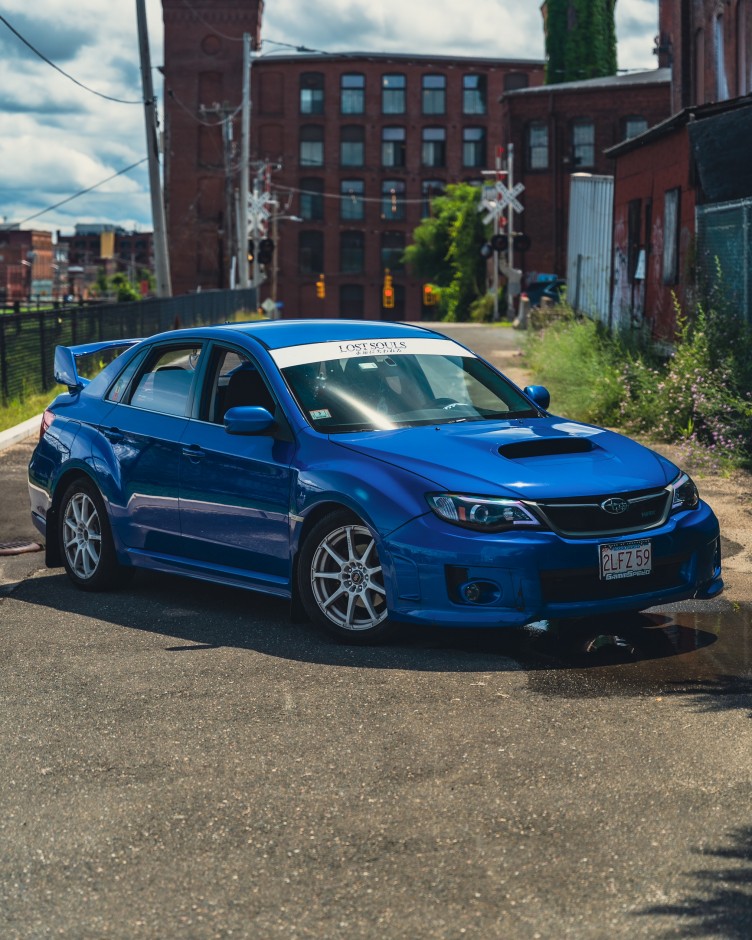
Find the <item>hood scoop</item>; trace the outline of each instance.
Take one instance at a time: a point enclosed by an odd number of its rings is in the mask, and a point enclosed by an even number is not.
[[[538,457],[546,457],[587,453],[593,451],[595,447],[590,439],[586,437],[563,436],[562,437],[539,438],[534,440],[520,441],[503,445],[499,447],[498,451],[500,455],[509,459],[522,459]]]

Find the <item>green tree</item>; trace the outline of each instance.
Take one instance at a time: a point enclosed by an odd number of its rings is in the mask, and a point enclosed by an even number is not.
[[[617,55],[615,19],[615,0],[546,0],[544,11],[545,20],[546,82],[552,84],[615,75],[617,71]]]
[[[487,231],[478,208],[481,193],[478,188],[464,183],[449,185],[445,194],[432,200],[432,216],[423,220],[413,233],[413,242],[405,251],[404,259],[418,275],[439,288],[440,302],[439,311],[443,320],[467,320],[471,304],[485,292],[485,262],[480,253],[480,248],[487,238]]]

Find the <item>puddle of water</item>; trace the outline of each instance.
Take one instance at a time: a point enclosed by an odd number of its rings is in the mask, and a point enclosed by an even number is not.
[[[620,619],[611,617],[607,622],[585,621],[566,626],[552,624],[535,644],[542,655],[542,662],[529,675],[530,685],[542,692],[578,696],[676,694],[680,691],[724,695],[744,695],[752,710],[752,610],[743,608],[700,612],[652,613]]]

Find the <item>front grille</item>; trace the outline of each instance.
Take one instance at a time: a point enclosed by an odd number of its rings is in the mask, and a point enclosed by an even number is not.
[[[551,604],[595,600],[602,600],[640,595],[657,591],[681,587],[684,583],[681,573],[681,562],[673,560],[657,564],[649,575],[613,580],[600,580],[597,568],[585,570],[565,570],[541,572],[541,584],[544,601]]]
[[[606,536],[640,532],[662,525],[668,517],[671,506],[672,494],[667,488],[606,496],[585,497],[573,499],[555,499],[529,503],[552,529],[565,536],[574,537]],[[626,503],[626,509],[615,515],[602,507],[608,503]]]

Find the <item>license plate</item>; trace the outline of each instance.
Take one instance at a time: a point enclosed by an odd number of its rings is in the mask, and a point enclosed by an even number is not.
[[[650,540],[638,541],[599,545],[600,561],[600,580],[610,580],[649,575],[652,569],[652,553]]]

